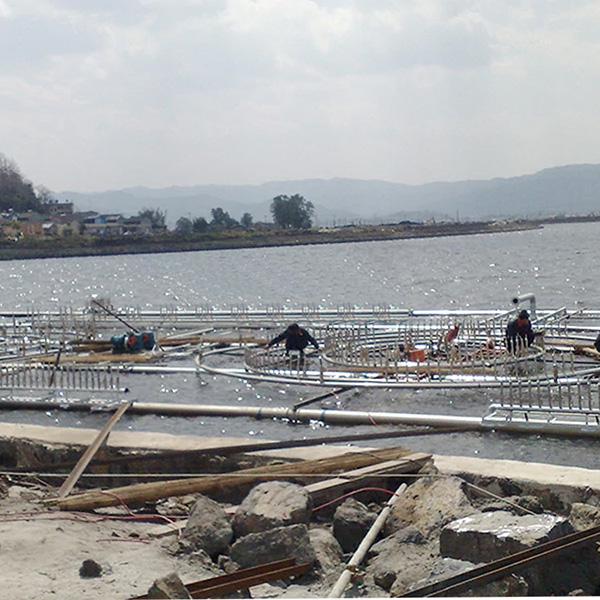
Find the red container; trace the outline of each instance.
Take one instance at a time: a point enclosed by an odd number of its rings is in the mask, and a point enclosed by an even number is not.
[[[416,362],[423,362],[425,359],[425,350],[423,349],[413,349],[415,350],[410,350],[409,355],[410,360]]]

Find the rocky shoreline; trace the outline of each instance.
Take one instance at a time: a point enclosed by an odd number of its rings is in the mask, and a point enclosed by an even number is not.
[[[186,598],[201,583],[227,580],[239,573],[289,558],[299,570],[293,574],[250,581],[227,593],[214,593],[211,597],[252,598],[323,598],[343,585],[337,597],[395,597],[407,594],[418,595],[423,586],[473,571],[482,565],[600,525],[600,488],[584,475],[583,480],[597,487],[554,485],[519,479],[513,464],[514,477],[444,472],[437,468],[435,459],[399,448],[373,450],[344,447],[326,449],[332,460],[387,458],[359,477],[332,468],[318,476],[313,466],[310,486],[303,474],[310,462],[271,453],[224,458],[212,453],[208,462],[198,462],[202,451],[166,464],[156,454],[145,468],[151,472],[180,465],[205,474],[198,485],[205,493],[185,493],[189,483],[165,482],[155,501],[143,500],[155,483],[132,483],[140,501],[122,503],[123,488],[107,487],[107,462],[91,468],[91,478],[61,505],[43,464],[67,464],[81,449],[70,446],[12,439],[1,441],[3,462],[11,464],[12,474],[4,473],[0,487],[0,538],[4,555],[0,570],[6,597],[66,598]],[[514,569],[481,586],[470,585],[459,595],[492,596],[543,595],[596,595],[600,587],[600,559],[593,536],[587,544]],[[117,461],[119,482],[140,478],[126,473],[141,470],[128,451],[129,462]],[[267,481],[254,478],[252,484],[242,485],[244,473],[256,473],[257,463],[270,474]],[[86,509],[69,508],[88,496],[109,501]],[[392,469],[390,453],[399,457]],[[362,547],[364,557],[352,564]],[[103,483],[102,490],[86,489]],[[92,472],[104,474],[96,482]]]

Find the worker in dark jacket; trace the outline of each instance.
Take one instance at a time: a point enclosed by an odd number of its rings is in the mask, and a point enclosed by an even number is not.
[[[531,323],[529,319],[529,314],[526,310],[522,310],[514,320],[510,321],[506,329],[506,341],[507,347],[510,352],[514,352],[521,348],[527,347],[531,345],[535,337],[533,331]]]
[[[303,354],[305,349],[310,342],[317,350],[319,347],[318,343],[307,330],[295,323],[290,325],[289,325],[285,331],[274,338],[268,343],[268,348],[285,340],[286,355],[289,355],[290,350],[296,350]]]

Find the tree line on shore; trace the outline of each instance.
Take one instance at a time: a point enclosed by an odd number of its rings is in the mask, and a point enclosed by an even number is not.
[[[299,194],[291,195],[281,195],[274,197],[269,208],[274,222],[270,224],[254,224],[252,215],[246,211],[238,221],[221,207],[212,208],[210,221],[203,217],[182,217],[177,221],[173,234],[180,236],[193,236],[199,234],[215,233],[238,230],[248,230],[259,225],[263,228],[294,229],[310,229],[313,223],[314,205]],[[31,212],[42,214],[48,214],[52,205],[57,202],[50,191],[43,186],[35,186],[23,176],[15,162],[0,153],[0,212],[19,214]],[[158,208],[145,208],[136,215],[136,217],[149,220],[154,231],[166,231],[166,212]]]
[[[299,194],[291,196],[285,195],[280,195],[272,199],[270,210],[275,227],[283,229],[310,229],[312,225],[312,219],[314,212],[314,205]],[[197,233],[205,233],[209,231],[217,231],[242,229],[246,230],[251,229],[255,224],[252,216],[249,212],[244,213],[239,221],[231,217],[228,212],[219,207],[211,209],[211,220],[207,221],[204,217],[191,218],[181,217],[175,225],[175,233],[186,235]],[[165,215],[161,212],[161,218],[164,223]]]

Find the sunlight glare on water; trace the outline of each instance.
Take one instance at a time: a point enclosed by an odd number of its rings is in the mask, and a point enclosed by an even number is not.
[[[34,304],[39,309],[66,305],[83,306],[92,296],[110,298],[114,306],[155,307],[173,305],[188,307],[211,305],[219,308],[242,305],[258,308],[270,305],[293,307],[308,305],[331,307],[348,305],[367,308],[374,305],[389,305],[407,308],[495,308],[506,306],[514,295],[531,292],[536,294],[539,306],[600,306],[600,293],[594,277],[598,249],[594,242],[600,223],[546,226],[542,229],[522,232],[377,242],[176,253],[0,262],[0,305],[7,308],[25,309]]]

